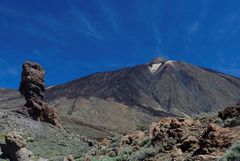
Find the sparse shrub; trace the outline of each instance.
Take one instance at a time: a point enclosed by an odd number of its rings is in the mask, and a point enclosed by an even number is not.
[[[137,125],[136,128],[136,130],[145,131],[149,128],[148,127],[147,125]]]
[[[155,155],[157,151],[152,147],[147,147],[149,148],[144,148],[137,152],[135,154],[133,158],[134,160],[136,157],[136,160],[141,161],[150,156],[151,156]]]
[[[233,147],[228,150],[223,156],[220,161],[240,161],[240,141],[239,141],[234,145],[233,146]]]
[[[34,161],[38,161],[40,158],[40,154],[35,154],[34,157]]]
[[[0,143],[4,142],[5,138],[5,133],[0,133]]]
[[[214,123],[220,126],[224,126],[224,121],[220,118],[216,118],[214,121]]]
[[[225,120],[224,123],[224,127],[231,127],[240,126],[240,117],[235,117],[237,118],[230,118]]]
[[[142,161],[147,158],[154,155],[158,152],[158,148],[154,147],[148,147],[146,148],[142,148],[138,151],[137,151],[134,153],[130,154],[126,154],[118,156],[117,161]]]
[[[119,155],[123,155],[126,154],[130,155],[131,154],[133,150],[132,151],[132,147],[128,146],[125,146],[119,153]]]
[[[215,152],[217,149],[215,147],[211,147],[207,149],[210,150],[208,151],[212,153]]]
[[[149,137],[147,136],[146,136],[141,140],[140,144],[139,142],[140,147],[147,146],[151,144],[151,141]]]
[[[165,149],[169,150],[173,148],[173,146],[177,143],[177,139],[176,141],[173,137],[170,137],[168,140],[167,147],[166,145]]]

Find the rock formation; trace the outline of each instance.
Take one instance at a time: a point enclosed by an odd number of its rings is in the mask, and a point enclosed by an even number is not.
[[[228,148],[234,144],[240,137],[240,132],[238,129],[221,127],[222,120],[217,116],[201,116],[194,118],[176,118],[171,117],[162,119],[160,121],[152,123],[147,131],[137,131],[126,134],[121,138],[117,140],[113,139],[109,140],[107,144],[100,143],[96,148],[92,149],[84,159],[88,161],[92,158],[113,158],[113,160],[116,158],[124,160],[141,160],[154,161],[158,160],[163,161],[181,161],[185,160],[192,161],[219,161]]]
[[[121,141],[122,146],[123,145],[126,144],[130,145],[134,143],[135,140],[135,142],[141,140],[145,137],[145,133],[142,131],[133,131],[135,132],[131,132],[129,133],[124,136],[123,137]]]
[[[240,106],[238,103],[237,105],[228,107],[218,113],[219,117],[224,120],[228,119],[229,118],[240,117]]]
[[[33,161],[34,157],[33,153],[30,150],[26,149],[26,142],[23,138],[22,136],[15,132],[10,132],[6,134],[5,139],[5,144],[3,144],[1,145],[1,149],[3,153],[2,155],[7,158],[8,158],[12,161]]]
[[[149,128],[149,135],[151,139],[152,144],[155,145],[163,145],[166,150],[174,149],[172,144],[171,141],[172,139],[172,142],[181,143],[187,140],[190,135],[190,129],[193,125],[194,128],[193,121],[190,119],[178,118],[166,118],[164,119],[163,119],[157,123],[152,123]],[[186,150],[191,147],[186,148],[183,146],[181,146],[185,148],[181,150],[187,151]]]
[[[50,108],[44,101],[44,95],[45,87],[44,83],[45,73],[43,68],[38,64],[31,62],[27,61],[23,64],[22,68],[22,72],[21,81],[19,89],[20,93],[24,96],[26,100],[26,104],[24,105],[24,109],[19,112],[21,112],[35,120],[46,122],[50,123],[58,127],[62,127],[61,126],[60,120],[54,108]]]
[[[62,161],[75,161],[74,157],[75,156],[69,155],[63,158],[65,159]]]
[[[205,154],[209,154],[213,152],[214,149],[214,151],[218,151],[220,152],[224,150],[222,149],[226,149],[230,147],[234,142],[235,136],[236,138],[235,134],[228,129],[227,128],[223,128],[215,124],[211,123],[210,122],[207,126],[206,130],[203,133],[199,139],[198,145],[199,143],[199,149],[195,151],[195,154],[193,155]]]

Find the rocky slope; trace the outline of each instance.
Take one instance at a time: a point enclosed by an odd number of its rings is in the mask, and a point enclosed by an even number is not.
[[[240,79],[236,78],[220,73],[181,62],[173,61],[167,61],[159,59],[155,59],[149,63],[144,64],[111,72],[98,73],[61,85],[49,88],[46,92],[48,101],[61,111],[62,115],[72,119],[75,119],[99,126],[103,126],[115,130],[119,130],[125,132],[133,129],[137,126],[146,125],[164,116],[176,115],[185,117],[197,115],[201,113],[205,113],[216,112],[229,105],[234,104],[240,99]]]
[[[217,115],[210,115],[200,116],[193,118],[165,118],[151,124],[148,130],[144,131],[135,131],[128,133],[121,137],[117,138],[107,138],[99,142],[98,146],[90,151],[85,157],[86,160],[97,160],[102,161],[106,160],[117,161],[220,161],[236,161],[240,159],[240,122],[236,122],[229,127],[229,121],[238,120],[240,115],[239,106],[234,106],[228,108]],[[231,115],[231,111],[236,111],[235,115]],[[221,119],[223,115],[228,116],[227,118]]]
[[[67,130],[58,128],[50,124],[37,121],[31,119],[22,115],[4,110],[0,110],[0,144],[4,144],[5,135],[10,131],[15,131],[22,135],[27,142],[26,144],[28,149],[32,151],[34,155],[34,160],[38,160],[40,157],[48,159],[50,161],[58,161],[58,160],[62,161],[64,157],[69,154],[73,154],[76,158],[80,158],[84,156],[87,151],[91,148],[90,145],[91,145],[88,139],[74,132]],[[0,150],[0,156],[2,153],[1,148]],[[14,150],[13,148],[9,151]]]
[[[167,61],[160,59],[155,59],[149,63],[140,65],[129,68],[122,69],[114,72],[98,73],[58,86],[52,87],[47,91],[48,95],[47,100],[52,101],[64,97],[70,99],[75,99],[79,97],[89,98],[92,97],[96,97],[105,100],[111,100],[132,107],[137,107],[138,109],[145,110],[151,114],[160,116],[165,114],[162,112],[180,115],[192,115],[204,112],[216,112],[219,108],[223,108],[227,105],[235,103],[238,101],[240,92],[240,79],[202,68],[181,62],[173,61]],[[68,113],[74,112],[74,109]]]
[[[83,132],[81,129],[90,129],[89,133],[95,132],[103,134],[112,133],[126,132],[141,126],[146,126],[150,123],[157,120],[162,117],[171,116],[175,115],[188,117],[204,113],[216,112],[221,109],[229,105],[234,104],[240,99],[240,79],[211,70],[187,64],[182,62],[159,59],[155,59],[148,63],[126,68],[111,72],[107,72],[97,73],[65,84],[47,88],[46,91],[46,98],[47,102],[56,108],[59,112],[62,118],[64,126]],[[23,98],[20,98],[18,93],[10,90],[1,89],[0,92],[0,108],[13,108],[21,106],[24,104]],[[97,127],[95,129],[91,128],[93,126]],[[82,125],[89,125],[87,127]]]

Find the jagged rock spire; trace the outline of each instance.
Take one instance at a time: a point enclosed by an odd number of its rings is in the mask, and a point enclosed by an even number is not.
[[[20,93],[25,96],[26,101],[26,105],[25,103],[24,108],[21,112],[27,115],[33,119],[36,120],[50,123],[58,127],[62,127],[61,126],[60,120],[54,108],[50,108],[44,101],[44,97],[45,85],[44,83],[45,73],[44,69],[38,64],[33,62],[27,61],[23,64],[22,68],[22,72],[21,81],[19,89]]]

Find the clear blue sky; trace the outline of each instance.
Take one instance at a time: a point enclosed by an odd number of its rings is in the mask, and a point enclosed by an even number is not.
[[[194,0],[0,0],[0,87],[17,88],[20,80],[21,64],[26,60],[32,60],[41,64],[45,67],[47,75],[46,81],[48,85],[60,84],[98,71],[108,71],[124,67],[146,62],[155,57],[165,57],[171,59],[180,60],[193,64],[206,67],[237,76],[240,76],[240,0]]]

